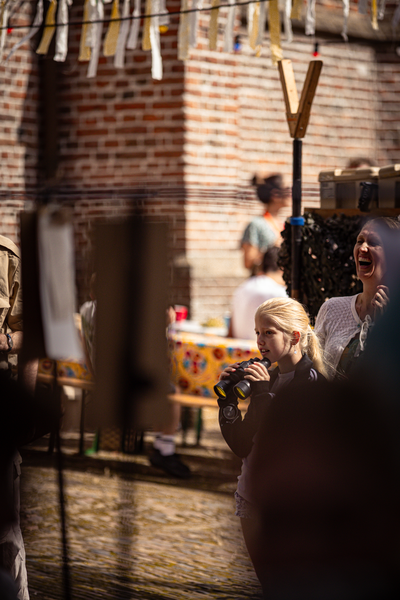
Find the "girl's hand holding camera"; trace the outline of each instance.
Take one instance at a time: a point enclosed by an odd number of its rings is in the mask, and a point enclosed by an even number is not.
[[[227,379],[229,378],[231,373],[235,371],[236,369],[240,364],[241,363],[237,362],[230,365],[223,370],[220,375],[220,379]]]
[[[255,362],[247,367],[245,370],[246,373],[249,373],[244,378],[251,381],[270,381],[270,375],[266,367],[263,363],[259,362]]]
[[[269,373],[265,365],[260,362],[256,362],[249,366],[244,370],[247,374],[243,377],[251,381],[263,381],[261,380],[269,381],[270,377]],[[241,363],[237,362],[227,367],[222,371],[220,375],[220,379],[226,379],[230,377],[231,373],[235,371],[240,364]]]

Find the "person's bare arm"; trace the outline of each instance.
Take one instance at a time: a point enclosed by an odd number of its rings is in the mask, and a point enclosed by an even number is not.
[[[81,341],[84,352],[85,359],[85,363],[89,371],[93,378],[94,380],[95,376],[95,373],[93,365],[91,360],[90,355],[85,336],[81,334],[80,335]]]
[[[255,265],[259,265],[261,260],[261,256],[262,256],[260,251],[257,247],[245,242],[242,246],[244,261],[244,266],[249,269],[251,269],[255,263]]]
[[[38,371],[39,359],[35,359],[25,360],[22,355],[18,362],[18,380],[21,384],[32,396],[35,392]]]
[[[0,334],[0,352],[8,352],[11,354],[19,354],[18,367],[18,380],[25,388],[29,393],[33,394],[35,390],[38,368],[38,359],[25,360],[22,352],[21,354],[23,343],[23,331],[13,331],[9,333],[12,341],[12,348],[9,352],[9,346],[8,339],[6,334]]]
[[[23,336],[22,331],[13,331],[9,334],[11,338],[13,346],[10,352],[12,354],[19,354],[22,348]],[[9,348],[8,339],[6,334],[0,333],[0,352],[8,352]]]

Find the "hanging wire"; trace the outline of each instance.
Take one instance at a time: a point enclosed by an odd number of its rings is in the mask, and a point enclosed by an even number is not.
[[[82,20],[78,21],[70,21],[66,23],[44,24],[40,27],[45,28],[49,27],[53,28],[71,26],[78,26],[105,23],[110,23],[128,21],[140,19],[147,19],[157,17],[165,17],[167,13],[163,12],[164,13],[158,13],[135,15],[130,15],[126,17],[113,18],[109,18],[87,21]],[[240,6],[247,6],[251,4],[261,2],[259,3],[269,2],[269,0],[246,0],[242,2],[236,2],[232,4],[226,3],[207,7],[190,9],[175,11],[168,11],[168,16],[174,16],[199,12],[204,12],[216,10],[222,8],[226,8]],[[13,30],[30,28],[32,25],[15,25],[15,26],[8,24],[9,25],[0,27],[0,31],[5,29],[9,31]]]

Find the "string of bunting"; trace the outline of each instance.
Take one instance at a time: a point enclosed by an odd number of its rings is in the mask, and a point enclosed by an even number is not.
[[[44,0],[38,0],[34,19],[29,31],[11,50],[4,59],[3,56],[7,33],[27,26],[10,26],[10,20],[24,0],[0,0],[0,64],[7,62],[16,51],[42,29],[42,35],[36,53],[46,55],[52,40],[56,35],[54,61],[65,62],[68,51],[68,29],[70,25],[82,27],[78,61],[88,62],[87,78],[96,77],[101,48],[104,56],[114,57],[114,66],[119,69],[124,67],[126,50],[135,50],[138,44],[140,23],[143,18],[142,50],[152,52],[152,77],[156,80],[163,79],[160,34],[168,30],[171,16],[179,15],[178,40],[178,58],[186,61],[189,57],[191,48],[197,47],[199,13],[211,11],[208,33],[209,50],[217,50],[219,12],[221,8],[227,9],[223,48],[226,53],[236,50],[234,33],[235,11],[237,7],[247,6],[247,28],[250,46],[257,56],[261,55],[262,42],[267,18],[270,37],[270,49],[272,64],[276,65],[282,58],[280,4],[283,6],[282,14],[286,42],[290,43],[293,37],[291,20],[300,20],[304,0],[249,0],[239,1],[229,0],[222,5],[219,0],[211,0],[211,6],[203,7],[203,0],[181,0],[180,11],[167,11],[166,0],[145,0],[145,15],[140,12],[141,0],[133,0],[134,6],[131,14],[131,0],[84,0],[83,20],[69,22],[69,10],[74,0],[49,0],[48,10],[44,16]],[[315,36],[316,14],[316,0],[307,0],[305,19],[305,35]],[[371,26],[378,30],[378,21],[384,18],[386,0],[371,0]],[[342,38],[347,41],[347,26],[351,0],[343,0],[343,21]],[[392,26],[395,30],[400,21],[400,2],[393,17]],[[368,0],[358,0],[358,12],[366,15]],[[103,5],[112,3],[110,18],[105,18]],[[103,25],[108,27],[103,39]]]

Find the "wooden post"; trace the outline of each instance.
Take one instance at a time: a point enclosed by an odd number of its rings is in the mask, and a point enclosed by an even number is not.
[[[290,135],[293,139],[292,201],[291,234],[292,247],[291,252],[291,297],[298,299],[300,295],[301,267],[301,250],[302,232],[301,228],[304,224],[304,220],[301,214],[302,184],[302,139],[305,135],[309,120],[312,105],[322,67],[322,61],[310,61],[307,74],[299,102],[292,64],[290,60],[281,60],[278,66],[286,109],[286,114]]]

